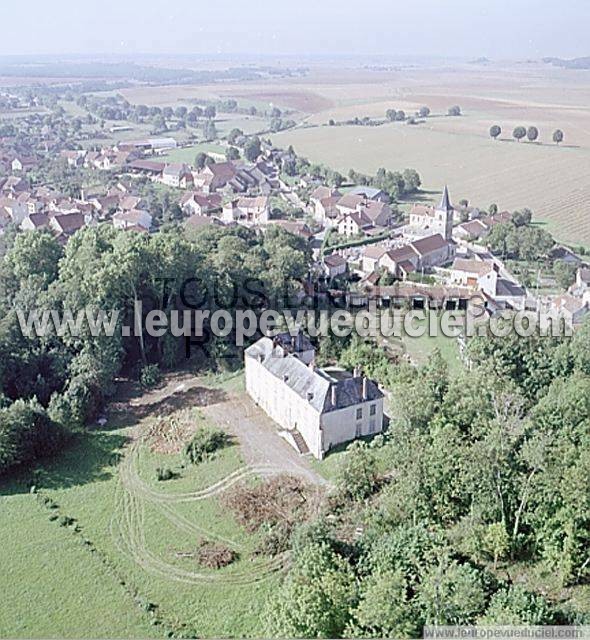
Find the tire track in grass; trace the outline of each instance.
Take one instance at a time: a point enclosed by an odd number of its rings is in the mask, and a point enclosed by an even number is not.
[[[238,469],[219,481],[204,489],[195,492],[180,494],[170,494],[153,490],[139,477],[136,464],[142,442],[141,438],[132,444],[120,464],[115,508],[110,525],[111,534],[119,551],[133,559],[142,569],[166,579],[189,584],[210,583],[237,585],[246,585],[258,583],[271,577],[285,567],[285,560],[281,557],[270,559],[258,565],[254,576],[252,570],[238,570],[228,575],[185,570],[161,559],[149,550],[145,536],[145,510],[146,504],[153,506],[170,522],[179,529],[221,541],[238,550],[241,546],[237,542],[214,533],[192,522],[174,510],[172,505],[176,503],[194,502],[212,498],[245,479],[254,476],[268,476],[280,473],[281,469],[272,465],[260,465]]]

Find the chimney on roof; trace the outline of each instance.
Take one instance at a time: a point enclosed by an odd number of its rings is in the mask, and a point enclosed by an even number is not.
[[[336,407],[337,405],[337,386],[335,383],[331,385],[331,403],[332,407]]]
[[[286,374],[284,374],[283,377],[283,382],[288,382],[289,378],[290,377]]]
[[[362,399],[367,401],[368,397],[368,380],[366,376],[362,376]]]

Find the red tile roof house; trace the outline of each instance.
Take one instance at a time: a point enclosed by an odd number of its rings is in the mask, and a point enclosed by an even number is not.
[[[142,198],[138,196],[127,195],[121,198],[119,203],[119,207],[124,210],[142,209],[144,204]]]
[[[388,203],[380,201],[373,201],[371,200],[361,205],[360,210],[372,221],[375,226],[385,227],[389,225],[391,218],[391,209]]]
[[[335,208],[339,211],[342,216],[349,215],[354,213],[361,214],[368,218],[374,226],[385,227],[389,225],[391,218],[391,209],[388,204],[379,200],[367,200],[364,195],[352,194],[349,193],[343,196],[334,203]],[[320,200],[320,207],[324,204]]]
[[[13,223],[19,225],[29,213],[28,206],[16,198],[10,197],[0,197],[0,207],[3,207],[7,211],[11,218]]]
[[[405,279],[409,273],[416,271],[419,265],[419,256],[410,244],[405,246],[390,250],[384,253],[377,263],[379,267],[386,268],[390,273],[396,277]]]
[[[324,271],[326,275],[330,278],[345,274],[347,270],[347,262],[342,256],[337,253],[333,253],[324,257],[323,262]]]
[[[39,164],[36,158],[32,157],[24,156],[16,156],[11,163],[11,168],[13,172],[19,172],[31,170]]]
[[[118,195],[108,195],[96,198],[91,198],[89,202],[103,218],[107,216],[110,212],[112,212],[120,207],[121,199]]]
[[[193,175],[195,187],[206,193],[211,193],[223,187],[231,181],[237,175],[237,169],[233,163],[229,162],[221,162],[205,166],[201,172]]]
[[[569,294],[565,294],[557,296],[551,300],[551,311],[562,317],[572,325],[576,326],[582,323],[590,311],[590,307],[588,303],[582,299],[573,296]]]
[[[264,224],[268,223],[270,214],[269,196],[258,196],[256,197],[241,197],[232,201],[223,207],[222,214],[222,220],[227,223],[234,222],[234,221],[248,225],[253,224]]]
[[[73,213],[51,215],[49,221],[49,227],[57,234],[58,238],[68,238],[81,228],[85,226],[85,215],[79,212]]]
[[[152,216],[147,211],[136,209],[135,210],[125,211],[120,211],[114,214],[112,220],[114,227],[118,229],[126,229],[136,227],[140,227],[148,231],[151,229],[152,223]]]
[[[361,267],[363,272],[369,274],[375,271],[379,265],[379,261],[387,251],[386,247],[382,245],[369,245],[364,248],[361,255]]]
[[[344,194],[340,199],[336,205],[341,214],[351,213],[357,211],[361,205],[362,205],[366,202],[366,198],[362,195]]]
[[[34,230],[48,228],[49,224],[49,218],[47,214],[43,213],[32,213],[25,218],[20,225],[20,228],[25,231],[30,230]]]
[[[450,279],[451,284],[453,284],[480,289],[493,298],[496,292],[499,268],[492,261],[457,258],[455,259],[451,268]]]
[[[341,215],[340,211],[337,207],[337,204],[341,197],[339,194],[325,197],[320,200],[316,201],[314,209],[314,218],[321,224],[327,227],[335,226],[336,222]]]
[[[439,233],[434,235],[426,237],[404,246],[387,252],[378,260],[378,266],[387,268],[395,277],[406,277],[408,273],[443,265],[453,259],[455,254],[455,244],[446,241]]]
[[[326,224],[328,218],[334,220],[341,215],[336,207],[336,203],[341,199],[342,195],[338,190],[330,188],[326,186],[317,186],[310,195],[310,204],[313,209],[314,218],[321,224]]]
[[[474,219],[460,224],[453,229],[453,238],[457,240],[463,240],[467,241],[472,240],[477,240],[488,235],[490,230],[489,226],[479,219]]]
[[[356,210],[349,213],[343,214],[337,221],[336,225],[339,235],[352,236],[364,234],[370,229],[374,227],[373,223],[369,217],[363,212],[357,212]]]
[[[412,248],[416,251],[419,257],[419,269],[439,266],[448,262],[454,258],[455,254],[455,247],[454,243],[446,241],[439,233],[434,235],[422,238],[411,243]]]
[[[182,196],[178,204],[186,215],[194,215],[205,216],[217,211],[220,211],[222,206],[222,197],[218,194],[206,194],[198,192],[188,192]]]
[[[199,229],[208,226],[212,225],[223,226],[223,224],[217,217],[194,214],[185,220],[183,224],[184,224],[185,229],[190,230]]]
[[[309,226],[305,222],[298,220],[272,220],[268,223],[281,227],[290,233],[301,237],[309,241],[314,236]]]

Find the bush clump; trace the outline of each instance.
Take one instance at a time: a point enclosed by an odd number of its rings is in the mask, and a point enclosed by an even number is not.
[[[151,365],[146,365],[141,369],[139,377],[139,382],[143,388],[151,388],[156,386],[160,382],[161,378],[161,374],[159,366],[156,364],[149,364]]]
[[[197,430],[191,440],[186,445],[184,449],[184,453],[187,459],[193,464],[198,464],[208,459],[213,453],[227,445],[228,441],[227,434],[221,430],[205,427]]]
[[[169,468],[165,467],[158,467],[156,470],[156,477],[158,481],[166,481],[177,478],[180,475]]]

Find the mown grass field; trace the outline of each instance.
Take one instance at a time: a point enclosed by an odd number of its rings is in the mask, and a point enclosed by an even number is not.
[[[170,163],[185,163],[194,165],[196,155],[201,152],[212,154],[215,160],[225,158],[225,152],[226,148],[222,145],[211,142],[209,143],[203,142],[191,146],[173,149],[164,156],[162,156],[163,160]]]
[[[460,359],[458,343],[455,338],[445,336],[441,330],[441,315],[430,309],[427,321],[420,322],[416,322],[415,325],[425,329],[424,334],[418,337],[403,336],[403,343],[406,350],[416,364],[421,365],[425,364],[435,349],[439,350],[448,367],[450,375],[455,375],[460,372],[463,367]],[[429,335],[428,326],[436,327],[436,335]]]
[[[33,481],[30,473],[0,483],[0,536],[4,542],[0,547],[0,584],[4,599],[0,612],[0,637],[163,637],[168,628],[164,624],[153,626],[154,615],[148,611],[148,602],[156,606],[157,617],[176,629],[181,621],[188,630],[200,637],[259,636],[263,633],[260,613],[280,577],[280,564],[254,553],[259,537],[246,533],[220,503],[218,493],[201,495],[204,490],[244,466],[238,446],[232,445],[217,453],[213,459],[196,466],[187,464],[182,454],[160,454],[135,437],[138,421],[131,415],[115,416],[112,431],[93,431],[81,436],[57,460],[43,465],[33,477],[43,496],[50,497],[59,507],[54,511],[44,506],[28,492]],[[221,570],[202,568],[195,559],[181,556],[196,549],[200,540],[220,540],[238,552],[238,560]],[[163,482],[156,481],[155,471],[158,466],[166,466],[180,473],[179,478]],[[53,512],[74,518],[80,533],[49,519]],[[156,417],[151,413],[139,419],[140,428],[147,428]],[[88,539],[96,550],[92,552],[81,541]]]
[[[158,636],[158,630],[150,625],[148,618],[136,608],[131,598],[122,592],[121,588],[96,559],[88,553],[69,531],[48,520],[47,514],[27,492],[0,497],[1,512],[0,525],[2,540],[0,547],[0,591],[3,595],[0,610],[0,637],[38,638],[61,637],[72,638],[81,636],[83,630],[85,637],[120,637],[137,638]]]

